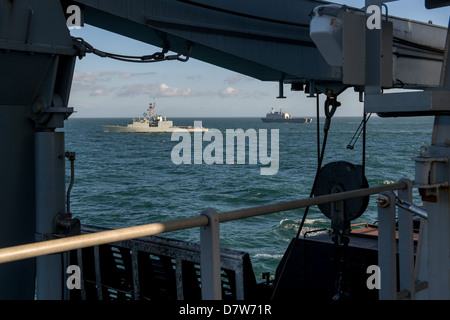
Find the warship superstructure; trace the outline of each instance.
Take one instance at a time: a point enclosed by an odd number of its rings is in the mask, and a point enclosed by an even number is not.
[[[156,107],[156,103],[154,102],[149,104],[148,113],[150,114],[144,113],[142,118],[132,120],[132,123],[127,124],[127,126],[111,125],[102,125],[103,132],[106,133],[168,133],[182,130],[190,132],[205,132],[209,130],[203,127],[185,126],[174,126],[172,121],[160,115],[154,115],[154,110]]]

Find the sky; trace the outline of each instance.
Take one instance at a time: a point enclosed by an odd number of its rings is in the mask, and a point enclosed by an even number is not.
[[[265,82],[191,58],[187,62],[171,61],[144,64],[121,62],[88,54],[82,60],[77,59],[69,104],[76,111],[71,117],[120,117],[131,118],[141,116],[154,98],[157,104],[156,113],[169,117],[263,117],[271,108],[280,109],[298,117],[316,117],[316,100],[309,98],[302,92],[290,92],[290,86],[286,84],[284,88],[285,99],[278,99],[278,82]],[[82,38],[99,50],[128,55],[145,55],[160,51],[160,48],[115,34],[86,24],[82,29],[71,29],[71,35]],[[424,7],[424,0],[401,0],[387,3],[390,15],[426,22],[431,20],[434,24],[448,26],[450,7],[429,10]],[[358,96],[352,89],[348,89],[338,97],[342,104],[335,116],[361,116],[363,112],[363,104],[358,101]],[[363,0],[334,2],[361,8],[365,5]]]

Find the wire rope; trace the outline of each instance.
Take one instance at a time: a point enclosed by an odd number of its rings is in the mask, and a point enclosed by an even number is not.
[[[325,152],[329,129],[331,124],[331,119],[335,112],[337,107],[340,105],[334,98],[331,100],[329,96],[325,102],[325,111],[326,117],[324,127],[324,134],[321,151],[318,160],[318,164],[312,188],[310,194],[310,198],[313,197],[317,183]],[[296,236],[293,241],[287,254],[286,259],[274,288],[271,299],[274,300],[277,292],[280,281],[284,273],[289,260],[296,245],[297,241],[300,236],[302,230],[306,220],[307,215],[309,211],[310,206],[306,206],[303,216],[298,229]],[[319,108],[319,104],[317,102],[317,109]],[[317,130],[320,131],[318,125]],[[331,105],[331,111],[329,108]]]

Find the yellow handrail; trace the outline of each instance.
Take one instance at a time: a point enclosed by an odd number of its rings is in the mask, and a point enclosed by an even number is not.
[[[0,249],[0,263],[8,262],[35,257],[49,254],[53,254],[76,249],[136,238],[164,233],[167,232],[207,225],[209,219],[205,216],[198,216],[190,218],[169,221],[167,222],[155,223],[119,229],[104,231],[45,241],[16,246]]]
[[[44,241],[21,245],[0,249],[0,263],[10,262],[45,255],[52,254],[93,246],[158,234],[208,225],[208,216],[200,215],[194,217],[118,229],[80,235],[52,240]],[[338,193],[274,204],[226,212],[218,214],[219,222],[223,222],[278,212],[285,211],[331,202],[375,194],[385,191],[392,191],[406,188],[406,184],[402,182],[392,184]]]

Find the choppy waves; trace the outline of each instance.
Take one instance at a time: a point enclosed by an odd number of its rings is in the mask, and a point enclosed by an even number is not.
[[[75,181],[71,196],[73,215],[84,223],[116,228],[195,216],[208,207],[221,212],[288,201],[309,197],[317,165],[316,123],[290,125],[264,124],[259,119],[215,118],[204,118],[203,126],[220,130],[242,128],[279,128],[279,172],[272,176],[261,176],[259,166],[247,164],[221,165],[175,165],[171,160],[170,153],[176,142],[172,142],[169,134],[103,134],[100,124],[126,124],[129,119],[70,119],[66,131],[66,150],[76,152],[75,171]],[[370,186],[393,183],[404,177],[413,179],[414,165],[411,158],[430,137],[431,124],[418,118],[405,122],[371,118],[368,124],[366,155],[366,175]],[[249,252],[257,275],[266,271],[274,272],[291,239],[296,236],[304,211],[300,209],[225,223],[221,227],[221,241],[223,246]],[[362,162],[361,137],[352,151],[346,148],[361,120],[357,118],[336,118],[332,120],[324,163],[343,160],[358,164]],[[330,227],[330,221],[315,207],[310,207],[301,236],[313,230]],[[198,230],[194,229],[167,234],[167,236],[198,242]],[[371,222],[376,219],[376,205],[373,198],[369,204],[368,215],[361,217]],[[175,125],[192,125],[194,119],[176,119]],[[69,181],[70,169],[65,172]]]

